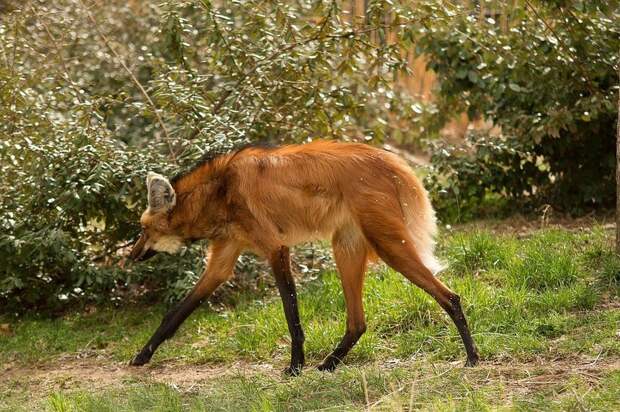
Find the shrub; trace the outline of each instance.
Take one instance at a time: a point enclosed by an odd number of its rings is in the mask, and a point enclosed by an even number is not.
[[[503,136],[498,139],[472,134],[463,148],[436,153],[433,158],[438,176],[429,179],[435,189],[449,191],[450,196],[437,199],[441,208],[454,216],[458,201],[463,213],[476,214],[476,205],[490,195],[532,205],[549,204],[561,211],[578,213],[594,208],[612,207],[615,200],[614,170],[619,58],[620,37],[617,25],[619,10],[615,2],[595,2],[569,1],[527,2],[510,11],[506,31],[492,16],[480,21],[460,6],[437,8],[431,2],[422,6],[428,18],[410,29],[417,42],[417,51],[428,56],[430,66],[440,78],[436,101],[426,121],[431,135],[455,114],[467,112],[471,118],[483,117],[501,128]]]
[[[445,221],[459,221],[468,220],[480,215],[501,214],[519,209],[532,208],[531,200],[543,188],[551,184],[547,166],[542,162],[541,158],[525,148],[521,141],[515,138],[497,137],[490,137],[471,132],[461,145],[456,146],[445,142],[434,143],[431,158],[430,172],[425,176],[425,183],[429,190],[439,214]]]
[[[175,260],[162,257],[152,263],[130,267],[123,262],[126,248],[138,230],[137,221],[145,202],[143,179],[148,169],[171,175],[194,164],[203,155],[223,152],[250,141],[296,142],[321,136],[380,141],[383,136],[406,124],[413,112],[408,97],[387,87],[397,72],[406,68],[397,46],[370,41],[372,36],[384,36],[388,26],[401,27],[404,15],[387,24],[383,18],[388,2],[372,3],[364,26],[342,22],[337,2],[301,2],[289,4],[255,1],[214,4],[208,1],[170,2],[161,3],[113,1],[101,5],[63,0],[55,2],[7,3],[0,12],[0,169],[2,176],[0,210],[0,306],[16,311],[71,307],[77,301],[103,301],[165,290],[168,299],[177,299],[190,285],[201,265],[200,245]],[[402,106],[398,113],[387,120],[392,109]]]

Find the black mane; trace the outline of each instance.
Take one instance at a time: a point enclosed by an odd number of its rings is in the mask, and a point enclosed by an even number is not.
[[[247,149],[254,148],[259,148],[272,149],[277,147],[277,146],[267,141],[257,141],[259,142],[246,143],[224,149],[224,148],[209,150],[203,154],[195,164],[188,168],[181,171],[171,178],[170,183],[174,184],[184,177],[221,156],[229,154],[237,155]]]

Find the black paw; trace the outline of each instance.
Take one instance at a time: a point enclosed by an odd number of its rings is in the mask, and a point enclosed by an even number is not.
[[[475,355],[477,356],[468,358],[465,364],[465,367],[472,367],[476,366],[479,362],[479,356]]]
[[[299,364],[301,365],[292,365],[284,369],[283,373],[287,376],[299,376],[301,373],[303,366],[303,365]]]
[[[333,362],[328,360],[317,366],[317,368],[319,371],[323,371],[332,372],[334,371],[337,365],[337,363]]]
[[[128,364],[131,366],[141,366],[149,362],[151,358],[151,355],[145,354],[141,352]]]

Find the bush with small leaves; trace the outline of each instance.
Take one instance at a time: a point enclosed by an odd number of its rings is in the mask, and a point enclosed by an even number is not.
[[[251,141],[298,142],[320,137],[379,141],[390,133],[412,134],[407,119],[414,114],[407,93],[394,92],[389,85],[395,74],[407,69],[397,45],[371,41],[385,35],[386,29],[402,27],[407,8],[374,1],[364,22],[342,21],[338,1],[212,3],[208,1],[165,2],[160,4],[148,2],[59,0],[55,2],[35,1],[25,3],[12,1],[0,10],[0,190],[0,307],[18,311],[72,307],[76,301],[116,301],[159,291],[169,300],[179,298],[191,285],[203,262],[200,244],[176,259],[160,257],[152,263],[129,265],[125,260],[126,249],[138,231],[138,217],[145,204],[144,178],[150,169],[170,176],[192,166],[201,156],[224,152]],[[381,17],[389,7],[396,18],[387,22]],[[394,115],[394,108],[405,108]]]
[[[615,200],[614,171],[620,37],[618,2],[594,1],[588,2],[567,0],[554,2],[526,1],[508,11],[507,22],[501,24],[492,17],[482,20],[464,7],[454,6],[439,8],[431,2],[421,6],[427,17],[408,29],[416,40],[417,50],[429,58],[429,67],[437,73],[440,80],[433,113],[429,114],[425,123],[432,134],[456,113],[468,112],[470,118],[483,117],[501,128],[504,136],[498,139],[472,134],[463,148],[435,154],[433,160],[438,177],[431,177],[433,191],[447,190],[450,195],[440,199],[439,207],[454,216],[460,214],[480,215],[476,205],[490,195],[529,205],[549,204],[559,211],[581,213],[592,209],[613,207]]]

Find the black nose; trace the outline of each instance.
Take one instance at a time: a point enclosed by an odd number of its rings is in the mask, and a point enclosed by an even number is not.
[[[156,255],[158,252],[152,249],[149,249],[141,256],[134,260],[139,261],[144,261]]]

